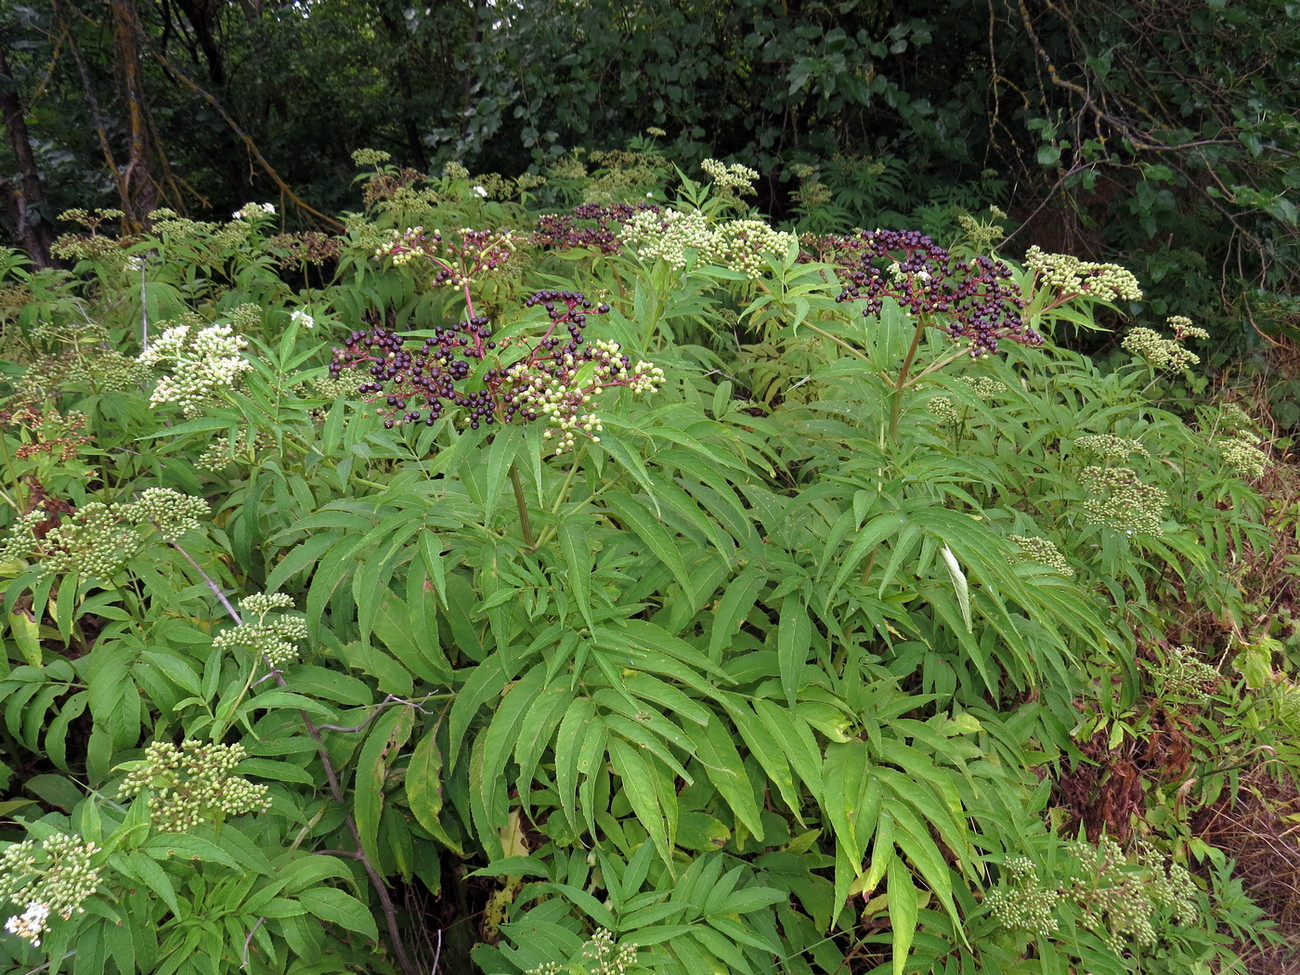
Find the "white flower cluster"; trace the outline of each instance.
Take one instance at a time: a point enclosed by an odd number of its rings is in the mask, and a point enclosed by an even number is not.
[[[137,358],[138,364],[155,369],[168,360],[172,363],[171,371],[160,378],[150,400],[151,407],[166,403],[177,404],[188,418],[199,415],[205,406],[213,402],[220,390],[234,387],[242,373],[253,366],[241,353],[248,343],[243,337],[235,334],[230,324],[215,324],[194,332],[190,325],[180,325],[169,328]]]
[[[128,771],[119,791],[122,797],[132,797],[147,789],[152,793],[148,802],[152,822],[163,832],[183,832],[203,821],[223,816],[263,811],[270,806],[267,785],[253,783],[233,772],[247,753],[241,744],[226,745],[187,739],[178,747],[168,742],[155,741],[146,746],[144,759],[124,764]]]
[[[754,184],[759,178],[759,173],[751,168],[738,164],[728,165],[710,157],[701,162],[701,167],[719,189],[734,189],[738,194],[751,195],[755,193]]]
[[[1084,295],[1104,301],[1140,301],[1144,297],[1139,282],[1131,272],[1115,264],[1087,262],[1070,255],[1047,253],[1035,244],[1026,252],[1025,265],[1037,275],[1040,285],[1054,288],[1064,297]]]
[[[274,205],[270,203],[248,203],[231,215],[234,220],[245,220],[264,215],[273,215],[277,212]]]
[[[703,213],[667,209],[659,212],[645,211],[635,214],[623,227],[621,238],[645,260],[661,259],[676,269],[685,269],[694,255],[695,262],[731,268],[754,279],[764,273],[764,255],[782,254],[797,240],[792,234],[776,231],[762,221],[749,219],[728,221],[712,227]]]
[[[38,947],[41,942],[41,937],[46,930],[50,909],[47,905],[36,902],[30,902],[24,914],[8,917],[5,926],[5,930],[25,940],[29,940],[33,945]]]
[[[68,920],[76,913],[84,912],[82,904],[99,886],[99,873],[91,864],[91,857],[98,850],[94,842],[83,842],[80,837],[57,832],[41,842],[29,839],[9,846],[0,856],[0,899],[26,907],[23,914],[10,917],[4,926],[7,931],[38,946],[52,913]]]
[[[294,325],[308,329],[313,329],[316,323],[314,317],[307,311],[300,308],[293,311],[290,315],[290,320]]]
[[[283,593],[252,594],[241,600],[240,607],[244,622],[219,634],[213,641],[214,648],[227,649],[242,647],[264,659],[273,667],[277,667],[297,657],[301,651],[297,642],[307,640],[308,633],[305,621],[299,616],[277,615],[268,621],[270,614],[292,608],[292,598]]]

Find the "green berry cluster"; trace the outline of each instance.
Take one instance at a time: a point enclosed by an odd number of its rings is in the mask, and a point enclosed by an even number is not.
[[[1044,938],[1057,932],[1059,923],[1056,912],[1064,896],[1059,889],[1043,885],[1039,880],[1035,863],[1027,857],[1015,857],[1006,861],[1007,882],[988,891],[985,897],[985,905],[999,922],[1007,927],[1028,930]]]
[[[1016,535],[1010,535],[1009,539],[1021,548],[1023,554],[1020,559],[1012,559],[1013,562],[1022,560],[1036,562],[1049,567],[1069,578],[1075,575],[1074,570],[1053,542],[1040,537]]]
[[[1007,391],[1007,386],[1000,381],[986,376],[962,376],[958,379],[965,384],[980,398],[987,401],[999,394]]]
[[[95,844],[61,832],[56,832],[42,841],[30,839],[9,846],[0,856],[0,898],[25,908],[24,914],[10,917],[6,923],[6,930],[37,945],[48,924],[49,915],[54,914],[66,920],[83,911],[82,903],[95,892],[99,883],[99,872],[92,864],[92,856],[98,851]]]
[[[962,413],[958,411],[952,399],[946,396],[938,396],[928,400],[927,409],[941,423],[953,426],[958,425],[962,420]]]
[[[123,764],[128,772],[120,788],[120,795],[128,799],[147,789],[151,793],[148,803],[152,822],[163,832],[183,832],[205,821],[246,813],[265,811],[270,805],[267,786],[253,783],[235,773],[235,768],[247,755],[241,744],[228,745],[187,739],[178,747],[168,742],[156,741],[146,746],[144,759]]]
[[[1083,505],[1085,516],[1093,523],[1107,526],[1131,536],[1138,534],[1161,535],[1164,510],[1168,500],[1167,493],[1155,486],[1142,482],[1134,470],[1124,467],[1088,466],[1081,473],[1081,480],[1090,495]]]
[[[1169,648],[1161,665],[1155,668],[1153,675],[1160,690],[1162,702],[1169,706],[1185,703],[1198,707],[1208,703],[1212,694],[1217,688],[1222,678],[1218,669],[1201,659],[1197,649],[1188,645],[1177,645]]]
[[[32,330],[32,338],[37,350],[30,360],[26,374],[15,384],[19,398],[46,398],[64,394],[71,389],[83,389],[98,393],[127,390],[138,385],[146,373],[136,362],[113,347],[107,329],[100,325],[91,323],[71,325],[41,325]]]
[[[359,166],[378,166],[388,162],[392,156],[386,151],[364,148],[353,151],[352,158],[355,164]]]
[[[242,647],[258,657],[264,658],[273,669],[296,658],[300,652],[298,643],[307,639],[307,625],[301,617],[294,615],[282,615],[280,611],[293,607],[292,599],[284,593],[251,594],[240,601],[243,622],[217,635],[213,642],[213,647],[227,650],[237,647]]]

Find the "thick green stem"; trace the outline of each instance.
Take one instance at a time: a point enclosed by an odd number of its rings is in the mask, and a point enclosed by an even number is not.
[[[927,323],[924,317],[918,316],[916,325],[910,346],[894,383],[891,395],[890,421],[888,429],[888,435],[891,441],[895,439],[901,414],[902,396],[912,364],[915,360]]]
[[[509,470],[509,474],[515,498],[525,543],[529,549],[535,549],[536,541],[532,528],[523,487],[518,471],[516,463],[512,462]]]

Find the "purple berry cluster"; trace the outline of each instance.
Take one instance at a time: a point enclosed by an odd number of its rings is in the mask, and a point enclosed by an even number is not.
[[[329,370],[337,378],[345,370],[364,370],[370,377],[358,386],[358,393],[376,403],[387,428],[421,421],[430,426],[454,411],[461,430],[500,423],[545,421],[547,438],[558,437],[556,454],[573,448],[578,433],[596,440],[601,424],[591,405],[607,388],[626,387],[638,394],[656,391],[663,381],[662,371],[644,362],[633,363],[616,342],[598,339],[589,343],[584,333],[590,315],[608,312],[608,305],[596,306],[580,292],[538,291],[523,302],[527,308],[543,307],[549,320],[547,330],[518,358],[506,363],[505,357],[528,342],[518,338],[494,339],[488,320],[480,315],[437,330],[422,340],[383,327],[350,333],[342,348],[336,348]],[[480,362],[489,366],[480,372],[475,368]]]
[[[588,203],[577,206],[570,214],[543,215],[536,222],[532,240],[540,245],[564,248],[588,247],[597,249],[607,255],[619,252],[622,248],[621,227],[639,212],[660,212],[660,207],[645,203],[634,204],[616,203],[607,205]]]
[[[996,351],[1001,338],[1038,346],[1043,338],[1022,321],[1022,312],[1027,303],[1012,278],[1012,269],[1003,262],[983,255],[960,261],[920,232],[875,230],[846,237],[805,238],[804,243],[813,249],[809,257],[833,264],[848,283],[836,300],[864,302],[863,316],[880,315],[885,297],[894,299],[906,312],[945,331],[955,339],[969,339],[973,358]]]

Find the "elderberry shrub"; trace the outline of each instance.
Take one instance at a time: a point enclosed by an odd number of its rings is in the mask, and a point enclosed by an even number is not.
[[[555,440],[557,455],[572,449],[579,434],[597,441],[602,422],[592,409],[605,389],[625,387],[638,394],[653,393],[663,384],[663,371],[645,361],[633,363],[616,342],[598,339],[589,343],[584,333],[590,315],[608,312],[608,305],[595,306],[582,292],[538,291],[524,301],[525,308],[543,307],[550,322],[543,335],[530,345],[520,337],[495,339],[487,318],[477,316],[437,330],[424,340],[379,327],[368,332],[354,331],[334,353],[329,373],[338,378],[344,370],[364,370],[371,377],[357,387],[359,393],[378,405],[385,427],[421,422],[430,426],[452,415],[461,430],[502,423],[543,421],[546,425],[544,437]]]
[[[802,243],[811,250],[804,257],[832,263],[847,283],[836,300],[864,302],[863,316],[880,315],[885,297],[892,298],[908,313],[946,331],[952,338],[970,340],[972,358],[996,351],[1001,338],[1031,345],[1041,344],[1043,337],[1024,323],[1021,313],[1028,303],[1012,279],[1012,269],[1000,260],[981,255],[968,260],[958,260],[929,237],[916,231],[860,231],[850,236],[806,237]]]

